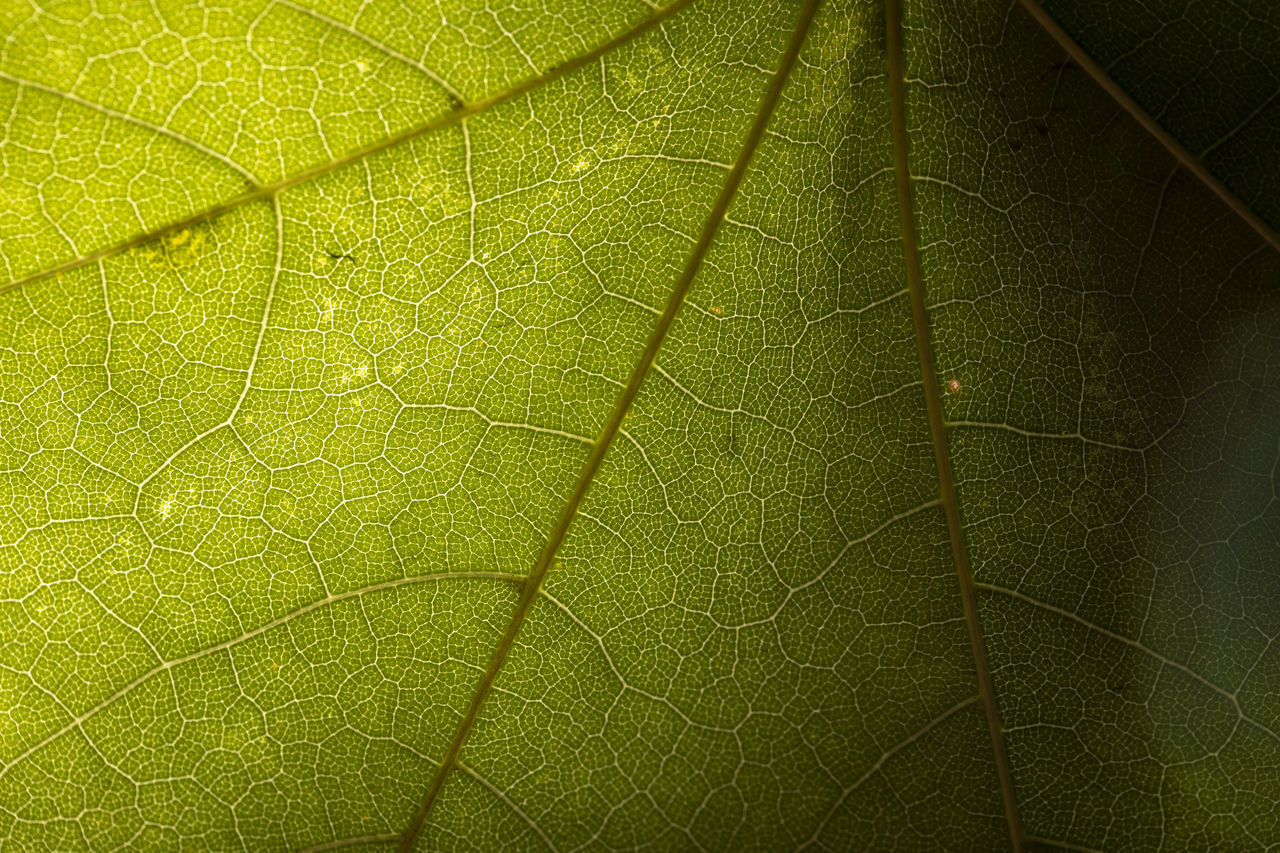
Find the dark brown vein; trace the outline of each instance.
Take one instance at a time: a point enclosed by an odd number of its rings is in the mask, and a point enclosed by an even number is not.
[[[412,849],[449,773],[458,765],[460,753],[498,674],[510,651],[531,606],[538,596],[541,585],[598,470],[645,378],[725,217],[759,143],[762,138],[801,50],[821,0],[806,0],[793,33],[732,168],[706,220],[696,244],[608,420],[595,444],[535,566],[525,582],[513,616],[456,731],[445,756],[409,826],[401,837],[400,850],[405,853]]]
[[[655,12],[639,24],[589,51],[487,98],[463,105],[459,109],[330,161],[324,162],[270,184],[260,186],[239,196],[182,219],[46,269],[0,285],[0,294],[21,286],[50,276],[62,274],[218,217],[243,205],[272,197],[279,193],[435,131],[456,125],[471,117],[531,92],[574,71],[597,61],[607,54],[639,37],[687,7],[693,0],[676,0],[669,5]]]
[[[1018,853],[1023,849],[1025,838],[1018,815],[1012,780],[977,611],[977,598],[958,512],[958,503],[950,465],[938,383],[934,368],[910,188],[906,118],[901,0],[886,0],[885,4],[892,143],[901,229],[914,331],[924,388],[927,415],[940,485],[940,495],[948,528],[981,699],[988,725],[1013,850]]]
[[[1071,851],[1076,851],[1076,853],[1102,853],[1102,851],[1095,848],[1088,847],[1064,841],[1057,840],[1036,836],[1027,836],[1027,841],[1036,845],[1054,847]]]
[[[298,853],[319,853],[354,846],[387,843],[397,840],[399,836],[393,833],[343,838],[306,848]]]
[[[1219,198],[1225,205],[1274,249],[1280,250],[1280,238],[1265,222],[1209,172],[1207,168],[1128,95],[1048,14],[1035,0],[1017,0],[1057,44],[1126,112],[1173,156],[1177,162]]]

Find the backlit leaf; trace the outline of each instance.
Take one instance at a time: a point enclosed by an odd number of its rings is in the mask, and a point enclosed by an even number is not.
[[[785,850],[1256,850],[1280,845],[1280,259],[1279,222],[1280,18],[1265,0],[1230,6],[1045,2],[925,0],[874,2],[495,0],[228,0],[218,5],[64,0],[0,6],[0,847],[6,850]]]

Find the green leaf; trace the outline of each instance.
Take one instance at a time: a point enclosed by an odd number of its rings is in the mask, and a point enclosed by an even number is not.
[[[1167,3],[906,2],[868,0],[478,3],[232,0],[216,6],[65,1],[0,9],[0,632],[0,846],[7,850],[889,849],[1255,850],[1280,844],[1280,378],[1280,261],[1276,201],[1280,20],[1264,0],[1223,9]]]

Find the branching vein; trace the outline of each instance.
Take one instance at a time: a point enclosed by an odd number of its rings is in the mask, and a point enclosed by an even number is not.
[[[637,25],[589,51],[487,98],[463,105],[451,112],[347,154],[314,166],[184,218],[109,246],[82,255],[57,265],[0,285],[1,293],[47,277],[67,272],[213,219],[251,202],[267,198],[428,134],[454,125],[497,106],[520,97],[593,62],[654,28],[689,5],[693,0],[676,0]]]
[[[943,420],[939,384],[935,372],[911,196],[905,104],[905,83],[901,0],[886,0],[886,28],[892,140],[899,213],[914,331],[925,396],[926,407],[943,505],[981,697],[989,729],[1002,797],[1014,853],[1021,853],[1024,835],[1018,814],[1011,775],[977,611],[977,599],[959,515],[957,498],[946,441],[946,427]]]
[[[405,853],[412,849],[449,773],[458,766],[460,753],[498,674],[510,651],[531,606],[538,596],[541,585],[600,466],[658,353],[694,279],[707,255],[767,126],[801,50],[818,8],[819,0],[807,0],[800,13],[798,22],[735,162],[704,224],[700,236],[634,369],[580,474],[577,483],[524,586],[514,614],[453,737],[445,757],[422,802],[401,839],[400,850]]]

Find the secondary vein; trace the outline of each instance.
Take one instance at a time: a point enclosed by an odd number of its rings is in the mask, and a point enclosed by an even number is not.
[[[1226,187],[1194,156],[1126,93],[1048,14],[1035,0],[1019,0],[1020,4],[1059,46],[1126,112],[1173,156],[1177,162],[1214,194],[1237,216],[1274,249],[1280,250],[1280,237],[1256,214]]]
[[[279,193],[435,131],[456,125],[469,118],[524,95],[591,63],[649,31],[688,6],[693,0],[675,0],[637,25],[589,51],[487,98],[465,104],[456,110],[332,160],[324,162],[269,184],[259,186],[241,195],[184,218],[57,265],[0,285],[0,294],[24,285],[50,276],[59,275],[213,219],[246,204],[273,197]]]
[[[901,0],[885,0],[886,39],[891,117],[890,124],[902,239],[914,333],[924,388],[927,416],[940,484],[940,495],[948,530],[981,698],[988,725],[1000,787],[1014,853],[1023,851],[1025,837],[1018,814],[1009,765],[977,611],[977,598],[958,512],[958,502],[948,454],[939,386],[934,367],[911,195],[906,121],[902,17]]]
[[[504,663],[546,575],[607,452],[637,394],[711,246],[766,129],[801,50],[821,0],[806,0],[790,39],[733,166],[712,207],[693,250],[613,410],[593,448],[535,566],[525,582],[513,616],[490,661],[423,800],[401,838],[400,851],[407,853],[412,849],[449,773],[458,765],[460,752]]]

